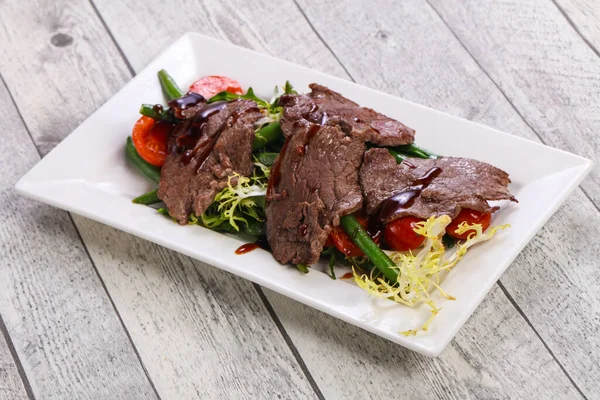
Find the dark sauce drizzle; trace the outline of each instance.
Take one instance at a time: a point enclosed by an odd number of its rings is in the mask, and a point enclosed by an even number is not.
[[[235,250],[235,254],[240,255],[248,253],[260,247],[255,243],[247,243],[245,244],[244,244],[237,249]]]
[[[267,251],[271,251],[271,250],[266,238],[261,236],[253,243],[247,243],[241,246],[237,249],[235,250],[235,254],[240,255],[248,253],[258,248],[260,248]]]
[[[338,279],[350,279],[354,277],[354,274],[352,272],[348,272],[346,273]]]
[[[229,102],[225,101],[211,103],[203,108],[193,120],[191,123],[186,121],[189,126],[184,132],[175,139],[177,152],[181,154],[181,162],[185,165],[189,164],[193,158],[197,161],[197,170],[199,170],[208,156],[212,151],[224,128],[222,127],[211,137],[207,137],[204,133],[204,128],[209,117],[225,109]],[[183,108],[195,105],[192,100],[183,100],[187,97],[194,97],[197,101],[196,105],[205,99],[200,95],[192,96],[192,91],[186,96],[172,101],[184,104]],[[229,127],[235,124],[242,114],[252,111],[259,111],[258,107],[251,107],[235,112],[228,120]]]
[[[188,92],[187,94],[179,98],[169,101],[169,105],[174,108],[178,108],[184,110],[191,107],[197,106],[198,104],[206,102],[206,99],[201,95],[197,93],[193,92]]]
[[[280,169],[281,163],[286,154],[287,149],[292,138],[290,135],[286,140],[281,150],[272,167],[267,187],[266,196],[268,200],[273,194],[274,194],[280,183],[281,179],[281,173]]]
[[[410,189],[396,194],[385,200],[381,204],[377,214],[376,223],[382,224],[381,223],[391,218],[404,209],[410,207],[421,193],[432,181],[436,177],[442,172],[442,169],[438,167],[433,167],[422,176],[414,181]]]

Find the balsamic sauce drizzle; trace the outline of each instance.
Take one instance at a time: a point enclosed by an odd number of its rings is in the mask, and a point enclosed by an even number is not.
[[[230,102],[226,101],[220,101],[209,104],[201,110],[193,120],[183,121],[187,126],[182,129],[183,133],[179,135],[175,138],[176,151],[181,155],[181,162],[185,165],[189,164],[193,159],[196,160],[197,171],[201,168],[204,162],[210,154],[224,129],[224,127],[219,128],[214,135],[210,137],[206,136],[204,130],[209,117],[225,109]],[[183,109],[194,106],[206,100],[201,95],[190,92],[185,96],[171,101]],[[234,125],[241,116],[246,113],[252,111],[259,111],[258,107],[251,107],[235,112],[228,120],[228,126]]]
[[[383,201],[380,206],[379,211],[376,215],[376,222],[381,223],[390,219],[404,209],[410,207],[421,193],[432,181],[436,177],[442,172],[442,169],[438,167],[433,167],[422,176],[414,181],[409,189],[405,191],[396,194]]]

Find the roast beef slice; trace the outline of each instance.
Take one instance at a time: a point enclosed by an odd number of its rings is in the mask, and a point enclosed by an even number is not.
[[[369,108],[365,108],[324,86],[312,83],[309,87],[313,90],[308,94],[282,95],[278,103],[284,107],[282,125],[283,130],[286,135],[292,132],[291,125],[298,120],[305,119],[316,124],[339,125],[348,133],[353,129],[357,132],[363,132],[367,141],[380,146],[395,146],[413,143],[415,131],[398,121],[377,112]]]
[[[354,139],[341,130],[339,126],[319,126],[306,121],[298,121],[291,126],[292,131],[272,170],[267,197],[266,222],[267,226],[267,237],[275,259],[282,263],[307,264],[314,264],[318,259],[332,227],[338,225],[340,216],[350,214],[362,207],[362,195],[358,180],[358,173],[365,145],[363,141]]]
[[[394,214],[380,221],[386,223],[404,216],[413,216],[426,219],[432,216],[448,215],[452,218],[456,217],[462,208],[472,209],[482,212],[494,212],[498,208],[488,205],[489,200],[516,200],[507,188],[510,181],[507,173],[489,164],[474,159],[450,157],[442,157],[435,159],[408,158],[399,165],[386,149],[374,148],[366,151],[360,171],[360,182],[364,195],[368,215],[376,214],[384,201],[395,195],[415,189],[415,182],[436,167],[441,169],[440,173],[423,189],[410,206],[400,209]]]
[[[245,100],[230,101],[223,109],[211,115],[203,121],[189,119],[179,124],[170,140],[170,153],[162,168],[158,194],[159,198],[164,201],[171,216],[181,224],[186,224],[191,211],[200,216],[213,201],[216,194],[226,186],[228,178],[235,173],[247,177],[253,172],[252,150],[251,150],[254,137],[254,124],[262,115],[253,101]],[[182,152],[189,151],[174,144],[177,138],[187,134],[194,125],[201,133],[193,149],[213,148],[203,161],[198,155],[185,164]]]

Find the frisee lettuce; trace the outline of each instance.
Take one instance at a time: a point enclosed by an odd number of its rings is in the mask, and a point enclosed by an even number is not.
[[[208,98],[208,103],[212,103],[218,101],[228,101],[238,99],[246,99],[255,101],[263,113],[264,117],[255,128],[258,129],[266,124],[280,120],[282,109],[278,104],[279,96],[279,89],[276,85],[271,101],[266,101],[255,95],[252,87],[248,88],[247,92],[241,95],[232,93],[225,91],[218,93],[209,99]],[[290,82],[288,80],[282,88],[284,94],[297,94]]]
[[[211,229],[232,232],[240,232],[240,224],[244,224],[246,228],[256,223],[261,223],[265,220],[264,209],[265,205],[264,201],[270,168],[255,160],[253,176],[245,177],[235,173],[228,177],[227,186],[218,193],[209,208],[198,218],[191,216],[190,223],[196,223]]]
[[[261,99],[255,95],[253,90],[250,86],[245,94],[240,95],[224,91],[218,93],[212,97],[206,102],[211,103],[218,101],[229,101],[237,99],[243,99],[252,100],[256,102],[260,108],[270,108],[270,104],[266,101]]]
[[[393,285],[379,276],[376,269],[372,269],[370,274],[356,272],[357,268],[353,267],[354,280],[358,286],[366,290],[371,294],[378,297],[386,298],[410,307],[420,304],[427,304],[430,308],[431,314],[427,321],[419,328],[401,332],[406,335],[415,335],[421,330],[426,331],[440,309],[430,295],[436,288],[445,299],[454,300],[455,298],[449,295],[440,287],[441,273],[450,271],[464,256],[469,248],[476,244],[491,239],[499,230],[506,229],[509,225],[490,227],[485,233],[481,224],[469,224],[462,222],[455,232],[460,233],[471,231],[466,241],[457,243],[454,251],[448,255],[442,240],[446,227],[452,221],[448,215],[437,217],[432,217],[425,221],[415,224],[415,232],[425,237],[424,247],[415,255],[411,252],[393,252],[389,255],[395,263],[398,270],[398,281]]]

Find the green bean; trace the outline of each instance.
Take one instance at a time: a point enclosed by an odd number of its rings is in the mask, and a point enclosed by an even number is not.
[[[279,153],[267,152],[262,152],[264,153],[260,153],[256,154],[256,157],[260,163],[268,167],[272,166],[276,157],[277,157]]]
[[[420,158],[438,158],[438,156],[432,153],[413,144],[409,144],[391,148],[395,151],[403,154]]]
[[[128,137],[126,143],[126,152],[127,156],[132,163],[145,175],[152,180],[157,183],[160,181],[160,168],[152,165],[147,162],[143,159],[141,157],[136,150],[131,137]]]
[[[340,222],[341,226],[351,239],[363,252],[375,266],[387,279],[393,283],[397,282],[398,274],[397,270],[390,268],[395,266],[395,264],[381,248],[375,243],[353,215],[348,215],[341,217]]]
[[[330,273],[329,277],[334,280],[337,280],[334,268],[336,259],[335,254],[333,251],[330,256],[329,265]]]
[[[296,267],[302,274],[307,274],[309,271],[309,266],[306,264],[297,264]]]
[[[158,189],[156,189],[141,195],[132,200],[133,203],[138,204],[149,205],[157,203],[161,201],[158,197],[157,193]]]
[[[157,120],[169,122],[176,122],[176,120],[172,114],[168,109],[162,109],[162,105],[142,104],[140,108],[140,114]]]
[[[164,93],[168,101],[182,97],[185,93],[181,90],[173,78],[162,68],[158,73],[159,80]]]
[[[399,152],[396,151],[388,148],[388,152],[396,159],[396,161],[398,164],[405,160],[407,156],[399,153]]]
[[[278,139],[283,135],[280,124],[279,122],[273,122],[258,130],[255,134],[255,138],[252,146],[252,150],[255,151],[264,148],[268,144]]]

